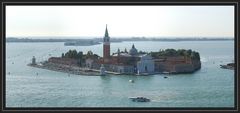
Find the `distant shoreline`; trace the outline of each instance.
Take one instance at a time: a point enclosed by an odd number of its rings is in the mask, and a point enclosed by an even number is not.
[[[172,42],[179,41],[232,41],[235,39],[233,38],[140,38],[142,37],[138,38],[132,37],[134,38],[113,38],[112,37],[111,42],[115,43],[114,42],[132,41],[170,41],[168,42],[174,41]],[[58,38],[54,39],[38,39],[24,38],[20,38],[8,37],[10,38],[6,38],[6,42],[71,42],[69,41],[73,42],[75,41],[82,42],[91,41],[98,42],[102,42],[102,38],[98,38],[84,39],[56,39]]]

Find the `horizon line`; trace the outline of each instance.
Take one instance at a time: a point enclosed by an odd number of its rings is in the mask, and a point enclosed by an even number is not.
[[[234,38],[234,36],[114,36],[110,38],[120,38],[118,37],[123,38]],[[55,37],[53,38],[59,37],[63,38],[64,37],[73,37],[78,38],[76,37],[82,38],[86,37],[87,38],[101,38],[104,36],[6,36],[6,38],[31,38],[31,37],[33,38],[38,37],[42,37],[46,38],[47,37],[51,38]]]

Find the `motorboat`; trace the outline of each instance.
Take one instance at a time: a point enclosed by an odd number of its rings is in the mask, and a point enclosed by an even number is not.
[[[128,98],[130,99],[134,102],[150,102],[150,99],[143,97],[140,96],[136,97],[132,97]]]
[[[130,83],[134,83],[134,80],[129,80]]]

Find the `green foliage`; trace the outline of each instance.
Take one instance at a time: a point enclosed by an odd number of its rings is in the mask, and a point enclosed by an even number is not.
[[[166,49],[164,52],[165,56],[176,56],[177,55],[177,51],[174,49]]]
[[[93,54],[93,52],[92,51],[88,51],[85,57],[86,59],[89,58],[93,59],[97,59],[101,56],[96,55],[98,54]]]
[[[70,50],[66,53],[64,53],[66,54],[61,56],[64,56],[66,58],[72,58],[77,59],[78,57],[77,51],[74,49],[75,50]]]
[[[200,56],[198,52],[193,51],[190,56],[192,59],[200,60]]]
[[[92,51],[88,51],[87,54],[83,54],[83,52],[81,51],[77,52],[74,48],[74,50],[70,50],[64,54],[63,52],[62,54],[62,58],[72,58],[78,60],[78,64],[81,66],[84,64],[87,58],[97,59],[101,56],[96,55],[98,54],[93,54],[93,52]]]
[[[177,52],[178,55],[183,56],[185,55],[185,51],[187,50],[183,49],[178,49]]]
[[[83,57],[83,53],[84,52],[80,51],[77,53],[77,57],[80,59],[84,58]]]
[[[146,54],[148,52],[140,51],[137,53],[142,54]]]
[[[92,51],[88,51],[87,54],[87,56],[92,56],[93,54],[93,52]]]
[[[180,56],[191,57],[189,58],[200,60],[200,56],[198,52],[192,51],[190,48],[189,50],[181,49],[176,50],[174,49],[167,49],[165,50],[159,50],[159,52],[151,52],[149,53],[152,57],[157,58],[163,58],[169,56]]]

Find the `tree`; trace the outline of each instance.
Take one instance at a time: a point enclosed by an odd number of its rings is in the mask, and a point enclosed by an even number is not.
[[[179,49],[178,48],[177,53],[179,56],[184,56],[186,51],[185,49]]]
[[[190,49],[188,50],[187,51],[187,55],[190,56],[192,52],[192,50]]]
[[[175,56],[177,52],[175,49],[166,49],[165,51],[165,55],[168,56]]]
[[[189,57],[193,59],[197,59],[200,60],[200,56],[198,52],[192,51],[191,49],[187,50],[183,49],[174,50],[176,49],[171,49],[161,50],[160,48],[159,52],[150,52],[149,54],[154,58],[163,58],[167,56],[182,56]]]
[[[93,52],[92,51],[88,51],[87,54],[87,56],[89,56],[93,55]]]
[[[71,54],[71,58],[73,58],[77,59],[78,57],[77,56],[78,54],[76,50],[74,49]]]
[[[81,51],[80,50],[77,54],[78,63],[81,67],[82,65],[84,60],[83,59],[83,52]]]
[[[77,53],[77,57],[80,59],[84,58],[83,57],[83,53],[84,52],[80,51]]]
[[[61,55],[67,58],[72,58],[77,59],[79,56],[76,50],[74,49],[75,50],[70,50],[66,53],[65,54],[64,56],[63,54]]]
[[[198,52],[193,51],[190,56],[192,59],[200,60],[200,56]]]
[[[148,52],[140,51],[137,53],[142,54],[146,54]]]

